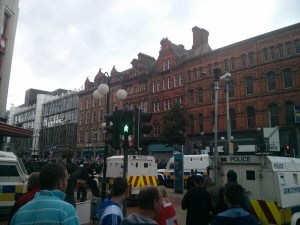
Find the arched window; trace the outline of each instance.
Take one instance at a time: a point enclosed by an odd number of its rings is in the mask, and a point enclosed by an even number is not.
[[[286,126],[290,126],[294,125],[295,122],[294,107],[295,106],[293,102],[289,101],[285,103],[285,112]]]
[[[189,120],[190,124],[190,133],[193,134],[194,132],[194,115],[190,114],[192,115],[189,115],[189,119],[190,121]]]
[[[246,91],[246,95],[249,96],[249,95],[253,95],[253,78],[251,77],[247,77],[245,80]]]
[[[251,106],[249,106],[249,108],[248,106],[246,110],[247,118],[247,127],[248,129],[252,129],[255,128],[256,124],[255,120],[256,121],[255,109]]]
[[[290,69],[285,69],[281,72],[283,72],[284,86],[284,88],[289,88],[293,87],[293,81],[292,70]]]
[[[202,112],[201,114],[200,112],[198,115],[198,120],[199,132],[200,132],[204,131],[203,116]]]
[[[234,109],[230,108],[229,110],[229,114],[230,122],[231,130],[236,130],[236,113]]]
[[[153,136],[155,137],[159,137],[160,135],[160,126],[158,122],[155,122],[153,125]]]
[[[204,88],[200,87],[198,89],[198,103],[202,103],[203,101],[203,89]]]
[[[270,104],[268,108],[269,124],[270,127],[274,127],[279,125],[279,112],[278,107],[277,105],[273,103],[274,104]]]
[[[267,89],[268,91],[272,91],[276,90],[276,77],[274,72],[268,72],[267,75]]]

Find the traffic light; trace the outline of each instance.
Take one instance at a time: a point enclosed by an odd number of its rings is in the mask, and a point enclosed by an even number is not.
[[[292,145],[288,144],[286,144],[284,148],[285,152],[285,155],[292,155]]]
[[[118,111],[114,111],[113,113],[105,115],[106,121],[107,121],[109,125],[104,128],[106,131],[105,142],[109,144],[114,148],[116,149],[120,147],[120,132],[118,128],[119,122],[119,113]]]
[[[139,148],[147,144],[146,142],[147,138],[143,136],[150,133],[152,129],[152,125],[148,122],[150,122],[152,117],[152,113],[148,112],[143,112],[142,109],[138,108],[135,111],[135,132],[134,130],[135,136],[134,134],[135,144],[137,148]]]
[[[119,124],[120,134],[126,136],[132,135],[133,129],[133,111],[131,110],[124,110],[120,111],[120,122]]]

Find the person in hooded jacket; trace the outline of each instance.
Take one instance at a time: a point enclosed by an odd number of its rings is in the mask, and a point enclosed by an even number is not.
[[[127,179],[122,177],[116,177],[112,186],[111,197],[106,199],[101,203],[97,209],[97,214],[99,221],[99,225],[119,225],[123,219],[123,214],[122,212],[123,208],[123,204],[128,193],[128,186]]]
[[[215,217],[213,222],[212,225],[257,225],[259,224],[256,218],[248,212],[242,207],[244,189],[241,185],[234,183],[230,183],[225,186],[224,191],[224,197],[225,201],[228,206],[228,210],[224,212],[220,213],[216,216]]]

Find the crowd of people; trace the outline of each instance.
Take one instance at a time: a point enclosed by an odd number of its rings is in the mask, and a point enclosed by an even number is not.
[[[44,165],[39,172],[32,172],[29,177],[28,182],[28,192],[17,199],[9,217],[9,224],[70,224],[74,225],[79,224],[74,193],[77,189],[76,197],[78,201],[85,201],[87,196],[87,186],[91,175],[101,171],[101,165],[88,165],[81,161],[76,164],[72,158],[66,158],[61,163],[53,162],[49,162]],[[237,183],[237,175],[235,171],[229,170],[227,174],[227,183],[223,186],[214,184],[210,178],[195,174],[190,177],[187,182],[187,191],[182,200],[181,204],[182,210],[187,210],[186,221],[186,225],[228,225],[232,224],[255,225],[259,224],[256,218],[251,214],[250,209],[251,205],[243,187]],[[129,193],[129,185],[126,178],[118,177],[113,182],[110,196],[98,204],[95,210],[98,225],[157,225],[178,225],[176,212],[172,203],[168,198],[165,186],[144,186],[140,191],[138,198],[138,211],[125,217],[123,205]]]

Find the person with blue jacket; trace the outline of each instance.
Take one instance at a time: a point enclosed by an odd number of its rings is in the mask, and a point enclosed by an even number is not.
[[[224,191],[224,197],[225,201],[228,206],[227,210],[216,215],[213,221],[212,225],[259,225],[259,224],[256,218],[242,207],[244,189],[241,185],[234,183],[229,183],[225,186]]]
[[[97,210],[97,213],[99,221],[99,225],[119,225],[123,219],[123,204],[128,193],[128,186],[127,179],[122,177],[116,177],[114,181],[111,192],[111,198],[108,198],[104,200]]]

